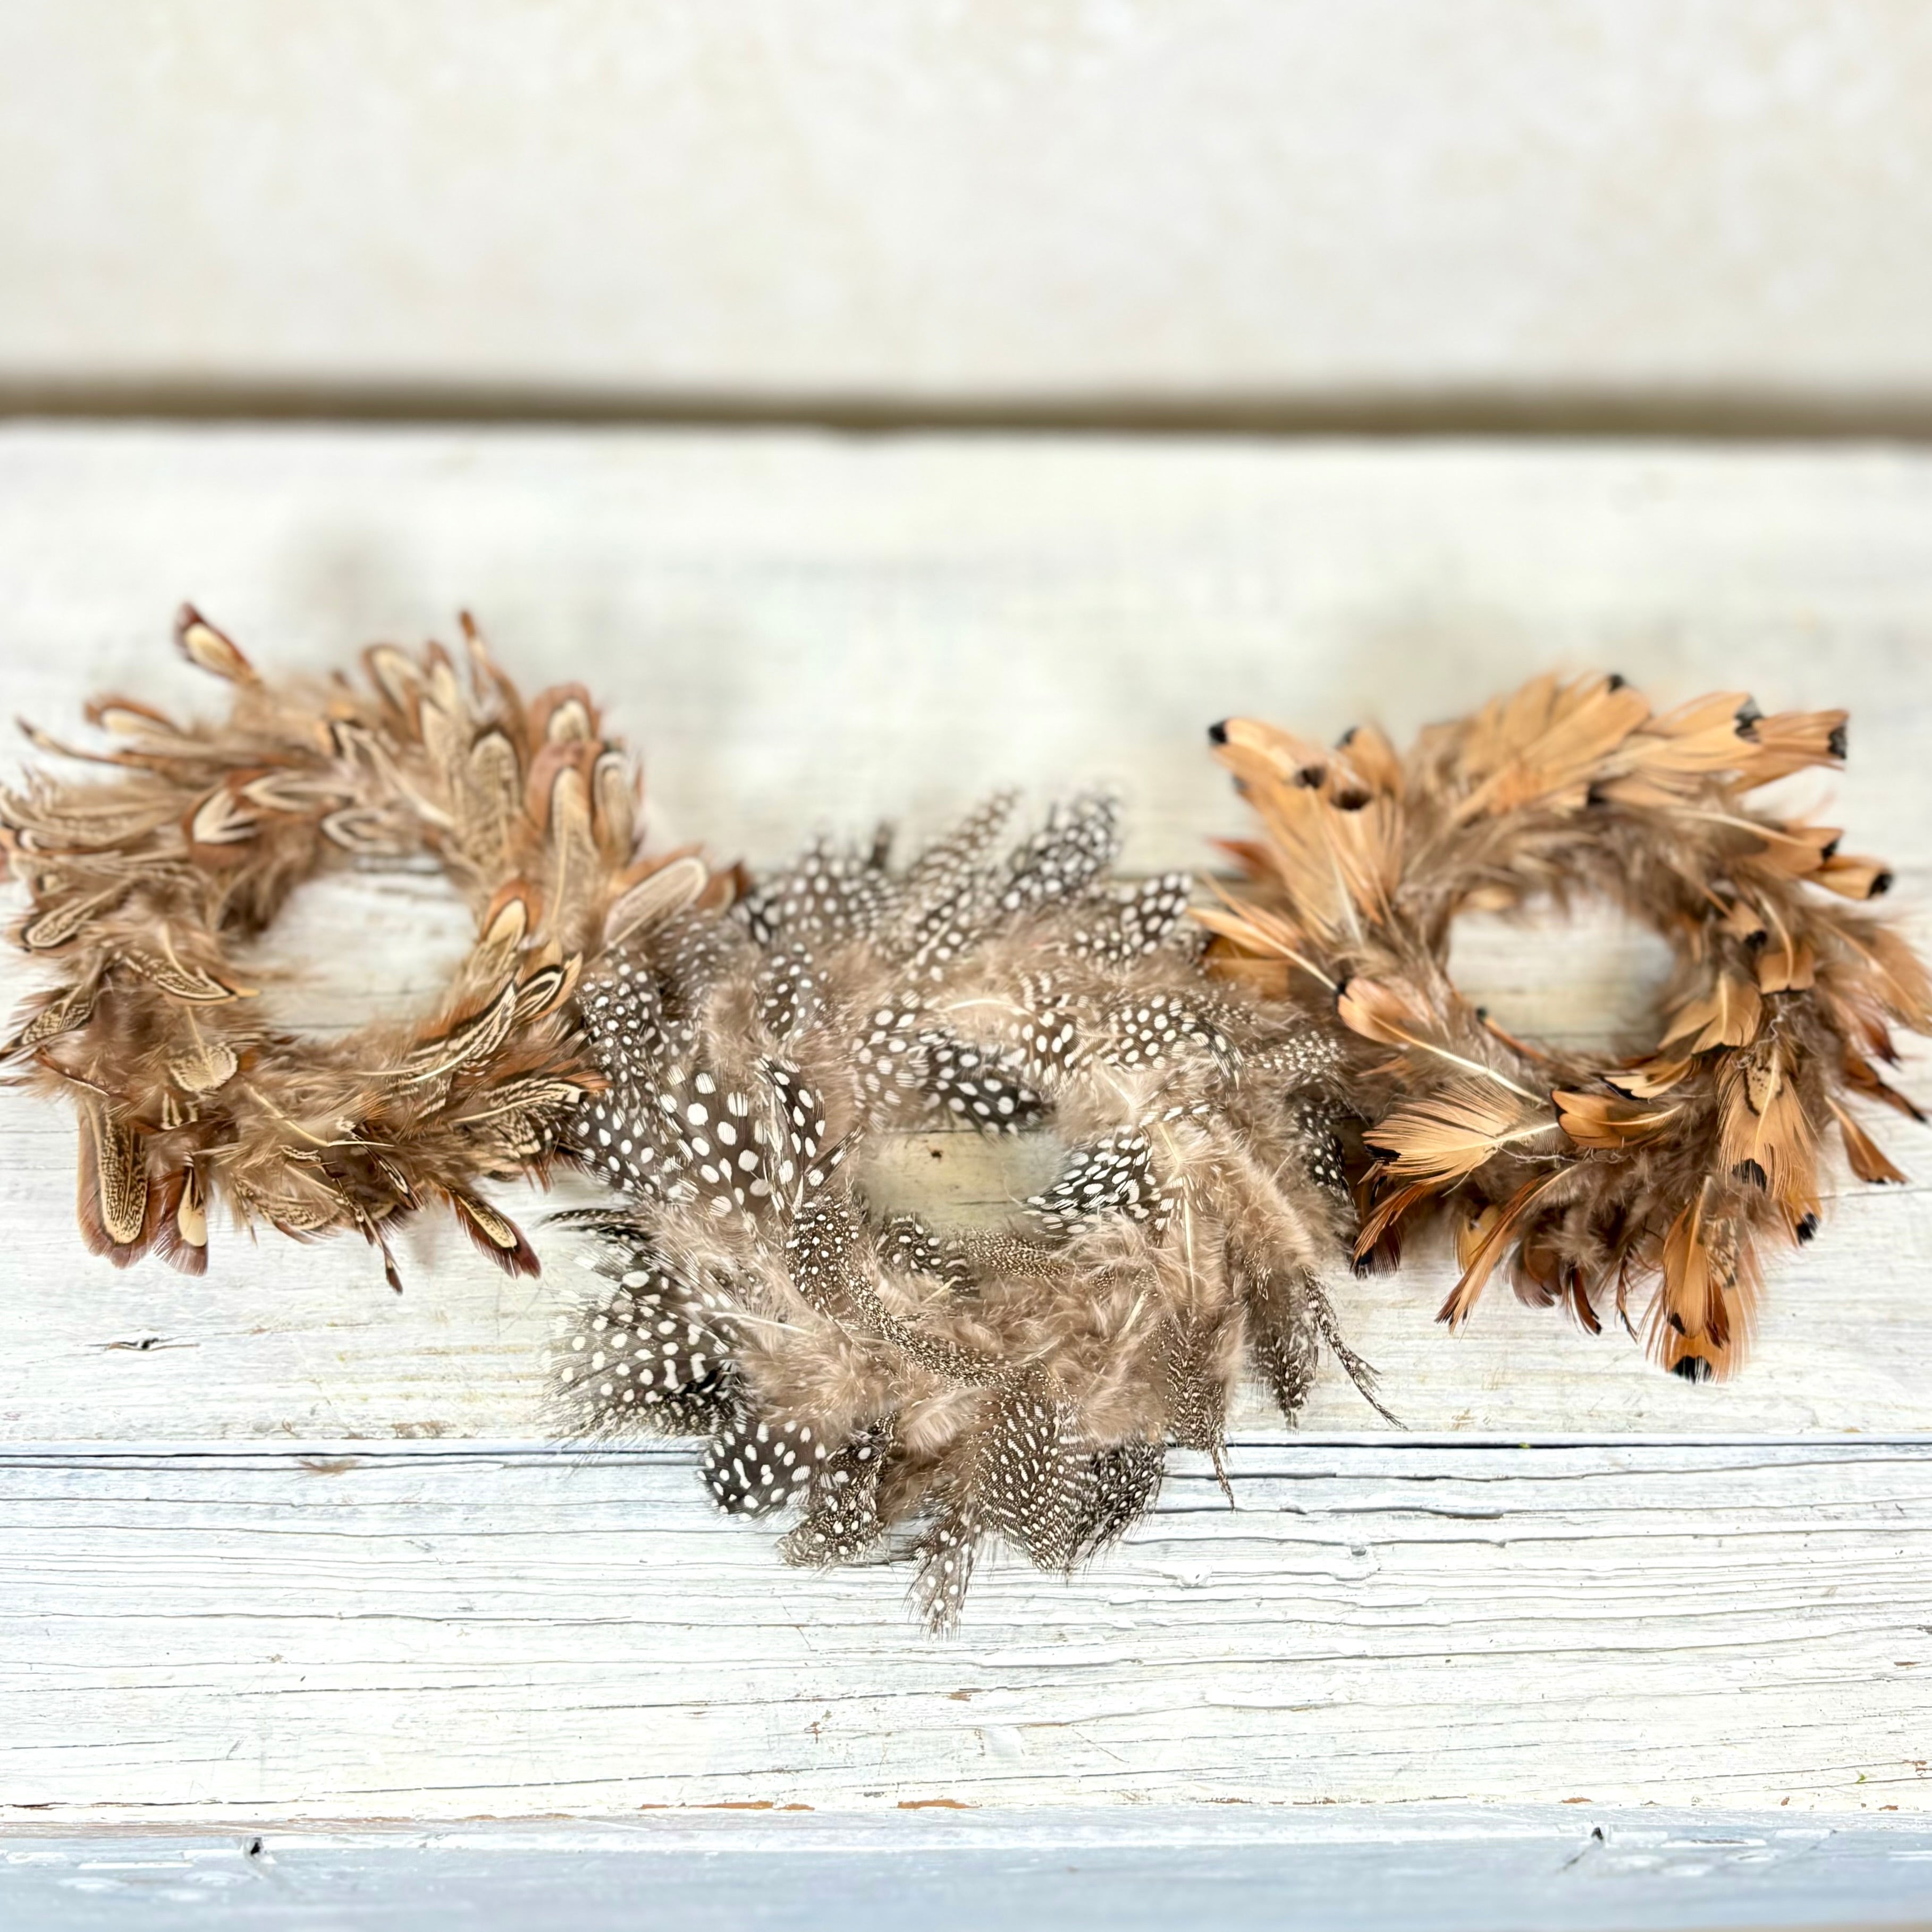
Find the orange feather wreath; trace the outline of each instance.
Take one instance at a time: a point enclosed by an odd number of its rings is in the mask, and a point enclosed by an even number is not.
[[[1622,679],[1544,677],[1464,719],[1426,730],[1405,758],[1372,728],[1324,751],[1265,724],[1233,720],[1210,735],[1262,824],[1262,841],[1232,846],[1256,890],[1199,916],[1216,933],[1216,969],[1281,995],[1329,1002],[1364,1048],[1358,1066],[1369,1160],[1359,1176],[1358,1263],[1396,1257],[1402,1226],[1432,1202],[1448,1204],[1463,1271],[1441,1316],[1459,1325],[1506,1258],[1520,1294],[1568,1306],[1593,1330],[1606,1295],[1626,1322],[1633,1285],[1654,1279],[1647,1340],[1660,1364],[1692,1381],[1732,1372],[1744,1355],[1759,1286],[1761,1243],[1808,1240],[1818,1225],[1820,1143],[1835,1126],[1855,1174],[1870,1182],[1903,1178],[1852,1115],[1854,1100],[1875,1100],[1923,1118],[1877,1071],[1895,1058],[1889,1028],[1932,1030],[1932,982],[1898,932],[1852,905],[1882,894],[1892,876],[1878,862],[1842,854],[1836,830],[1770,814],[1747,802],[1758,788],[1809,767],[1838,768],[1846,750],[1842,711],[1762,716],[1742,694],[1714,694],[1662,715]],[[1615,1064],[1516,1040],[1460,997],[1445,969],[1450,923],[1464,910],[1509,910],[1584,889],[1606,896],[1664,935],[1678,964],[1652,1049]]]
[[[61,982],[35,998],[3,1054],[28,1084],[73,1099],[80,1114],[79,1222],[89,1246],[122,1266],[151,1250],[189,1273],[205,1268],[210,1204],[302,1239],[353,1227],[381,1248],[394,1286],[388,1231],[428,1202],[446,1202],[482,1250],[510,1272],[536,1273],[538,1262],[519,1230],[477,1191],[485,1180],[543,1177],[556,1155],[558,1132],[598,1082],[583,1056],[568,1008],[582,958],[664,889],[636,860],[638,782],[580,686],[556,686],[526,704],[490,662],[466,617],[466,677],[437,645],[416,658],[386,645],[365,652],[366,688],[345,679],[271,685],[223,634],[185,608],[176,630],[184,655],[231,687],[226,720],[182,724],[128,698],[102,698],[87,713],[116,748],[77,752],[29,729],[39,749],[115,767],[112,781],[69,782],[38,770],[0,800],[0,838],[32,902],[14,933],[24,950],[58,964]],[[230,944],[266,928],[297,885],[327,867],[433,856],[476,910],[478,937],[430,1016],[374,1024],[328,1043],[296,1039],[264,1022],[227,956]]]

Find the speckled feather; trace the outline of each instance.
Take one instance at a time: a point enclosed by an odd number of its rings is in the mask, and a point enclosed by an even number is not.
[[[1082,799],[1001,851],[1012,802],[1000,797],[899,868],[883,835],[860,850],[819,843],[707,925],[658,928],[586,977],[578,1000],[609,1089],[585,1102],[573,1129],[582,1160],[626,1197],[622,1211],[598,1217],[616,1289],[562,1315],[556,1378],[566,1428],[708,1428],[707,1480],[733,1510],[799,1508],[785,1554],[812,1564],[893,1556],[915,1563],[914,1601],[937,1628],[952,1626],[982,1546],[1004,1542],[1050,1570],[1081,1564],[1126,1531],[1157,1492],[1167,1442],[1217,1447],[1232,1387],[1251,1364],[1293,1411],[1335,1332],[1316,1278],[1344,1244],[1352,1210],[1334,1185],[1334,1033],[1204,979],[1183,875],[1123,887],[1107,880],[1116,844],[1110,802]],[[1066,1148],[1061,1173],[1003,1230],[948,1231],[872,1212],[864,1189],[867,1147],[881,1132],[944,1121],[990,1133],[1049,1132]],[[698,1412],[621,1394],[620,1378],[585,1368],[644,1276],[718,1384],[717,1408]]]

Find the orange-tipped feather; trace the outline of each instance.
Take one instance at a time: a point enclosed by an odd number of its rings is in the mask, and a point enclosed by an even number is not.
[[[1759,1240],[1807,1238],[1816,1226],[1816,1136],[1844,1093],[1858,1090],[1910,1110],[1874,1070],[1894,1058],[1892,1027],[1932,1032],[1932,980],[1901,938],[1860,908],[1890,882],[1881,862],[1840,854],[1836,830],[1754,810],[1748,795],[1771,779],[1844,761],[1842,712],[1762,714],[1741,692],[1716,692],[1658,713],[1619,678],[1544,674],[1466,717],[1427,728],[1399,758],[1378,735],[1354,734],[1332,754],[1252,723],[1232,730],[1234,753],[1294,928],[1277,923],[1280,894],[1210,916],[1216,974],[1306,1000],[1305,971],[1337,986],[1337,1017],[1364,1045],[1351,1062],[1355,1102],[1376,1166],[1358,1254],[1391,1254],[1397,1225],[1439,1197],[1450,1205],[1466,1270],[1444,1316],[1458,1322],[1508,1255],[1520,1291],[1595,1322],[1592,1294],[1614,1288],[1621,1314],[1633,1282],[1670,1274],[1655,1346],[1666,1364],[1689,1376],[1732,1372],[1743,1358]],[[1617,1064],[1519,1035],[1468,1006],[1450,982],[1448,946],[1459,917],[1479,909],[1508,912],[1597,894],[1664,936],[1678,962],[1657,1037]],[[1346,786],[1362,820],[1384,806],[1390,849],[1376,856],[1374,890],[1351,889],[1318,808]],[[1856,1169],[1878,1179],[1898,1172],[1852,1123],[1844,1136]],[[1552,1094],[1562,1138],[1528,1132]],[[1564,1180],[1560,1215],[1540,1211],[1554,1177]]]

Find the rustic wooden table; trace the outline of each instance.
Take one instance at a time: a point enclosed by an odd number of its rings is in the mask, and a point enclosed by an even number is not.
[[[90,1258],[71,1222],[72,1120],[9,1092],[0,1106],[0,1856],[64,1897],[173,1909],[293,1885],[328,1844],[373,1861],[426,1834],[450,1850],[452,1886],[502,1861],[660,1859],[666,1884],[742,1843],[806,1886],[823,1853],[852,1886],[895,1848],[958,1873],[1105,1867],[1112,1891],[1069,1890],[1062,1916],[1139,1910],[1220,1873],[1225,1923],[1263,1922],[1288,1894],[1236,1883],[1286,1846],[1314,1898],[1346,1845],[1378,1846],[1376,1891],[1344,1857],[1332,1886],[1372,1923],[1480,1922],[1454,1862],[1485,1845],[1573,1924],[1707,1923],[1742,1898],[1768,1924],[1844,1900],[1898,1918],[1932,1887],[1932,1197],[1923,1186],[1840,1191],[1820,1240],[1774,1269],[1756,1354],[1735,1383],[1694,1388],[1657,1373],[1634,1343],[1491,1295],[1460,1340],[1436,1327],[1444,1258],[1336,1294],[1407,1432],[1391,1432],[1334,1375],[1292,1434],[1250,1404],[1230,1455],[1233,1504],[1184,1456],[1150,1522],[1071,1583],[998,1565],[949,1642],[918,1632],[895,1570],[787,1571],[766,1532],[715,1517],[680,1445],[578,1451],[544,1439],[539,1358],[574,1245],[523,1202],[548,1272],[508,1282],[442,1228],[410,1235],[397,1298],[359,1243],[303,1247],[218,1232],[205,1279]],[[761,862],[819,825],[928,824],[1009,779],[1036,800],[1097,780],[1122,792],[1131,870],[1198,863],[1241,816],[1201,741],[1210,718],[1251,711],[1328,734],[1368,713],[1405,730],[1550,664],[1617,668],[1664,698],[1748,685],[1767,706],[1850,705],[1852,754],[1834,822],[1898,864],[1900,916],[1932,940],[1932,458],[1874,448],[1355,445],[1227,440],[12,425],[0,430],[0,700],[58,731],[104,686],[172,705],[212,697],[166,648],[169,614],[190,596],[269,668],[326,664],[371,638],[446,634],[467,605],[520,681],[580,676],[644,754],[655,828]],[[425,994],[463,944],[464,916],[434,879],[404,874],[308,887],[257,960],[266,998],[318,1031]],[[1512,1027],[1558,1037],[1640,1023],[1660,950],[1605,913],[1553,931],[1468,926],[1457,969]],[[996,1211],[1016,1178],[968,1136],[909,1148],[909,1180],[961,1213]],[[1888,1142],[1914,1177],[1932,1174],[1932,1132],[1902,1126]],[[35,970],[9,955],[0,992],[10,1006]],[[1167,1845],[1157,1883],[1130,1855]]]

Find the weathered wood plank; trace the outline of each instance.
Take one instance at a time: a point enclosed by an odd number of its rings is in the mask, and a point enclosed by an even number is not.
[[[1170,1480],[1157,1512],[1124,1546],[1070,1583],[1005,1562],[977,1580],[962,1635],[928,1640],[899,1610],[904,1571],[788,1572],[764,1532],[716,1520],[685,1453],[671,1446],[592,1456],[519,1448],[6,1452],[0,1459],[0,1802],[40,1817],[136,1809],[152,1818],[454,1817],[727,1804],[857,1808],[932,1804],[1557,1799],[1843,1810],[1931,1808],[1932,1446],[1923,1442],[1488,1448],[1237,1445],[1232,1510],[1198,1460]]]
[[[71,1228],[72,1129],[61,1120],[26,1121],[17,1097],[2,1106],[11,1198],[8,1293],[0,1304],[0,1440],[541,1436],[547,1430],[541,1357],[562,1300],[577,1287],[572,1237],[537,1230],[548,1271],[541,1282],[508,1282],[450,1230],[427,1225],[406,1234],[402,1250],[406,1292],[394,1298],[359,1243],[297,1250],[227,1234],[206,1277],[191,1280],[146,1265],[123,1276],[83,1252]],[[1838,1202],[1821,1241],[1775,1270],[1750,1368],[1735,1383],[1695,1388],[1660,1374],[1621,1331],[1590,1337],[1556,1314],[1495,1295],[1463,1335],[1452,1338],[1433,1319],[1455,1270],[1439,1246],[1420,1248],[1394,1278],[1336,1283],[1348,1336],[1380,1371],[1382,1394],[1409,1428],[1521,1438],[1633,1432],[1673,1436],[1795,1431],[1880,1434],[1932,1428],[1932,1401],[1924,1370],[1932,1342],[1924,1283],[1932,1262],[1932,1202],[1916,1189],[1864,1191]],[[986,1200],[980,1143],[950,1135],[914,1144],[915,1195],[929,1207]],[[1327,1369],[1305,1413],[1303,1429],[1324,1436],[1384,1428],[1338,1372]],[[1237,1418],[1250,1432],[1280,1426],[1257,1394]],[[546,1204],[595,1203],[595,1191],[573,1184]],[[508,1192],[498,1198],[527,1219],[533,1204]]]
[[[792,434],[51,428],[0,426],[0,570],[8,587],[4,708],[65,728],[84,687],[122,686],[163,703],[212,704],[207,681],[170,659],[166,625],[177,601],[192,596],[273,669],[332,665],[372,637],[451,634],[459,606],[476,610],[518,678],[584,677],[646,755],[658,828],[766,863],[795,847],[805,826],[942,818],[1003,781],[1046,795],[1099,782],[1123,788],[1130,861],[1150,871],[1192,864],[1240,816],[1198,734],[1216,717],[1256,712],[1328,736],[1371,714],[1405,733],[1551,665],[1612,665],[1666,699],[1748,685],[1768,707],[1851,704],[1852,764],[1840,788],[1849,842],[1904,863],[1932,861],[1932,765],[1921,755],[1932,712],[1932,455],[1885,449],[1766,450],[951,437],[846,440]]]

